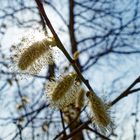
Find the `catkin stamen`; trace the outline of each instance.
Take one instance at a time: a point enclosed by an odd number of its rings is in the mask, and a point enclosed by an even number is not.
[[[54,64],[55,56],[56,52],[54,47],[57,45],[55,40],[54,37],[46,37],[44,34],[44,32],[41,32],[37,30],[30,33],[30,31],[27,36],[24,36],[20,42],[15,46],[11,48],[11,51],[13,51],[13,55],[12,53],[11,59],[13,63],[11,66],[11,70],[16,72],[20,73],[21,78],[22,77],[38,74],[45,66]]]
[[[111,123],[111,120],[109,115],[107,111],[107,107],[106,106],[100,98],[93,93],[92,92],[88,92],[87,96],[88,96],[90,102],[90,106],[93,114],[92,119],[94,123],[95,121],[95,125],[96,123],[101,131],[103,130],[103,131],[108,129],[108,127]]]
[[[40,41],[42,42],[37,42],[33,44],[27,49],[24,51],[20,58],[18,63],[18,67],[22,70],[26,70],[31,64],[32,66],[32,63],[36,60],[42,55],[49,49],[49,47],[45,45],[44,41]]]
[[[46,94],[49,100],[51,106],[61,109],[65,108],[67,106],[72,103],[74,103],[78,92],[79,92],[80,87],[79,86],[81,85],[77,84],[76,80],[77,74],[75,73],[71,73],[65,76],[61,79],[57,81],[54,81],[47,83],[46,88],[47,88],[47,92]]]
[[[52,95],[52,100],[55,101],[60,100],[58,99],[62,98],[63,95],[64,97],[64,95],[69,89],[72,85],[76,77],[76,74],[71,74],[66,76],[65,76],[62,81],[59,82]]]

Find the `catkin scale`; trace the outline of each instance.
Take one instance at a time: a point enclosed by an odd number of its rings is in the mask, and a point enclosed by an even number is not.
[[[49,49],[45,44],[45,41],[40,41],[42,42],[37,42],[33,44],[27,49],[24,51],[20,58],[18,63],[18,67],[22,70],[26,70],[30,65],[42,55]]]

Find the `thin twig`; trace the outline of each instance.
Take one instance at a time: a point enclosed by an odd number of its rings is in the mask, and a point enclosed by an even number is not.
[[[135,90],[130,90],[136,85],[136,84],[140,82],[140,75],[129,87],[116,98],[110,103],[110,106],[112,106],[118,102],[118,101],[132,93],[132,91],[135,92],[136,89],[137,92],[136,88]]]
[[[95,93],[89,83],[89,81],[84,78],[80,71],[75,62],[68,53],[64,46],[60,40],[51,23],[47,16],[45,11],[43,5],[40,0],[35,0],[38,6],[39,10],[45,21],[48,27],[52,33],[55,39],[56,43],[58,47],[64,54],[69,61],[70,62],[77,73],[80,79],[81,79],[88,89],[94,93]]]
[[[65,128],[65,131],[67,129],[77,120],[81,113],[82,112],[84,111],[87,106],[87,104],[77,115],[75,118],[76,119],[74,119],[69,123],[71,124],[68,124]],[[53,140],[55,140],[63,134],[64,132],[63,133],[64,130],[62,131],[57,135],[55,137]]]
[[[102,138],[103,138],[107,140],[111,140],[110,139],[96,131],[97,130],[94,130],[88,127],[88,124],[92,122],[89,120],[88,121],[84,123],[78,127],[74,130],[73,130],[71,134],[70,134],[64,139],[66,140],[70,138],[78,132],[82,130],[83,129],[88,129],[96,134]]]
[[[63,115],[61,110],[60,109],[60,113],[62,124],[64,137],[65,138],[67,134],[66,135],[66,131],[64,121]]]
[[[96,130],[93,129],[88,126],[87,125],[87,130],[89,130],[93,132],[102,138],[106,140],[112,140],[110,139],[96,131]]]

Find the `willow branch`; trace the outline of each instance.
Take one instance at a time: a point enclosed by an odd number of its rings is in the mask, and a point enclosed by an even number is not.
[[[140,76],[136,79],[135,79],[133,83],[123,92],[109,104],[112,106],[122,99],[123,98],[127,96],[128,96],[128,95],[140,90],[139,88],[131,90],[136,84],[140,82]]]
[[[35,0],[39,10],[44,19],[46,23],[46,24],[52,33],[55,39],[57,46],[64,54],[68,60],[70,62],[77,73],[80,79],[81,79],[88,89],[94,93],[95,93],[89,83],[89,81],[84,78],[80,71],[75,62],[71,57],[67,51],[59,38],[52,25],[46,14],[45,10],[43,6],[43,5],[40,0]]]
[[[60,109],[60,113],[62,124],[64,137],[65,139],[66,135],[64,120],[63,115],[61,110]]]
[[[87,129],[93,132],[102,138],[106,140],[111,140],[105,136],[101,134],[95,130],[92,129],[87,126],[90,122],[91,123],[90,119],[89,121],[86,122],[81,125],[74,130],[71,132],[73,133],[71,133],[65,137],[65,140],[69,139],[70,138],[78,132],[84,129]]]

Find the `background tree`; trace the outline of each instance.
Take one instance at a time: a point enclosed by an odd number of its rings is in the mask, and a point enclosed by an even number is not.
[[[138,84],[140,80],[139,75],[139,52],[140,54],[139,39],[140,30],[139,23],[140,19],[139,0],[118,0],[114,1],[110,0],[69,0],[67,1],[47,0],[42,1],[48,16],[58,35],[66,48],[72,57],[78,50],[79,56],[76,62],[84,77],[89,80],[90,84],[97,93],[100,96],[104,95],[106,100],[112,103],[113,107],[112,115],[114,118],[114,122],[115,126],[108,136],[111,139],[124,139],[128,137],[135,140],[139,137],[139,103],[139,98],[138,94],[140,89]],[[43,28],[44,32],[49,32],[49,30],[35,2],[36,1],[16,0],[1,0],[0,3],[1,6],[0,11],[0,38],[1,42],[0,51],[0,75],[1,79],[0,86],[0,103],[1,101],[0,131],[2,139],[51,139],[62,138],[65,133],[67,138],[80,139],[99,139],[102,137],[90,122],[89,115],[89,107],[83,107],[78,110],[74,106],[70,106],[68,110],[71,110],[63,113],[57,110],[52,110],[48,105],[47,101],[44,96],[44,85],[52,77],[71,71],[72,67],[63,54],[61,54],[61,58],[55,65],[51,65],[48,67],[38,75],[34,75],[29,80],[21,79],[19,73],[9,70],[9,65],[11,65],[10,54],[15,42],[20,44],[19,36],[21,36],[30,29],[35,28],[34,25],[37,25]],[[132,93],[136,93],[122,100],[122,98]],[[80,118],[74,119],[76,114],[80,114]],[[65,118],[70,118],[70,122],[64,122]],[[64,124],[66,128],[62,128]]]

